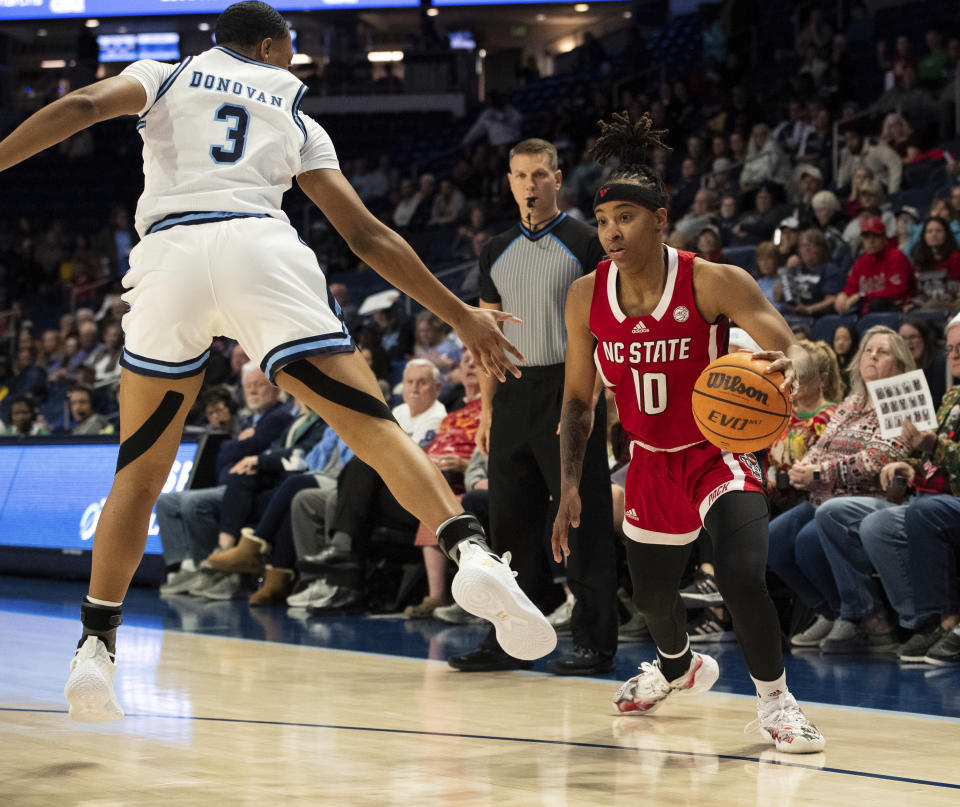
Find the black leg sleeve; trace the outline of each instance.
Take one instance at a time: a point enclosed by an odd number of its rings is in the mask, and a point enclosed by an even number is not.
[[[766,500],[761,493],[735,491],[721,495],[706,515],[705,526],[714,544],[716,581],[732,618],[735,631],[750,673],[754,678],[765,681],[774,681],[782,674],[784,667],[779,623],[775,607],[767,591],[765,579],[769,537],[769,524]]]
[[[679,595],[679,584],[689,558],[692,544],[677,546],[647,544],[629,540],[627,544],[626,553],[633,586],[633,598],[636,605],[645,618],[652,637],[658,649],[664,653],[672,655],[682,652],[687,643],[686,624],[686,610]]]

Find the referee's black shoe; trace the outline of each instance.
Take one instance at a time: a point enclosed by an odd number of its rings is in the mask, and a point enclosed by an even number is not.
[[[548,671],[557,675],[594,675],[614,671],[614,655],[593,649],[575,645],[572,651],[548,662],[547,667]]]
[[[481,647],[480,649],[460,655],[449,657],[448,662],[449,666],[464,672],[481,672],[532,669],[534,662],[518,659],[511,656],[498,647],[496,648]]]

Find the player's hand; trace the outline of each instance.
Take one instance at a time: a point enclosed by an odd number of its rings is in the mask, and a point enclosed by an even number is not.
[[[792,399],[799,391],[799,383],[796,376],[792,361],[787,355],[780,351],[760,351],[752,353],[752,358],[772,362],[763,372],[767,374],[781,372],[785,377],[779,388]]]
[[[901,441],[905,444],[911,453],[920,451],[929,452],[936,444],[936,434],[928,430],[923,432],[919,431],[911,420],[905,419],[902,423]]]
[[[485,455],[489,455],[489,445],[492,415],[488,409],[485,407],[481,409],[481,413],[475,438],[475,443],[478,450]]]
[[[559,563],[570,554],[568,539],[569,527],[580,527],[581,502],[578,490],[573,487],[565,487],[561,497],[557,515],[553,527],[551,542],[554,560]]]
[[[508,354],[512,354],[521,364],[525,361],[524,357],[505,337],[499,324],[506,321],[521,323],[520,319],[511,314],[492,309],[483,309],[465,305],[465,314],[454,326],[457,333],[466,348],[470,350],[476,362],[478,369],[502,382],[506,380],[505,370],[519,379],[521,373]]]
[[[901,476],[906,478],[908,485],[912,485],[915,477],[915,471],[912,466],[905,462],[894,462],[886,465],[881,469],[880,476],[880,482],[882,490],[886,491],[895,476]]]

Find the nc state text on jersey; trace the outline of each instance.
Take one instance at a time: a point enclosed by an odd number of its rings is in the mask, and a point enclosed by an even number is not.
[[[193,70],[191,76],[189,87],[224,93],[228,93],[269,105],[282,108],[284,100],[282,96],[268,95],[257,88],[246,85],[241,82],[225,77],[221,77],[198,70]]]
[[[678,360],[685,360],[689,358],[691,337],[634,342],[629,343],[601,341],[602,349],[607,360],[616,363],[647,364],[659,362],[670,362]]]

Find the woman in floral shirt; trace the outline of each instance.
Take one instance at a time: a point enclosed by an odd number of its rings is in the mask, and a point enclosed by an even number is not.
[[[820,438],[789,472],[791,486],[809,491],[809,499],[773,519],[770,525],[770,552],[768,566],[819,616],[811,627],[791,639],[795,646],[818,646],[829,653],[833,648],[828,637],[836,622],[856,625],[872,647],[896,645],[888,624],[880,613],[880,601],[869,571],[863,575],[863,562],[855,567],[827,553],[815,516],[818,506],[837,496],[858,496],[883,497],[879,473],[886,464],[906,458],[910,450],[898,439],[881,438],[879,420],[866,389],[866,383],[914,370],[916,365],[903,339],[889,327],[877,326],[866,331],[850,368],[851,393],[839,406]]]

